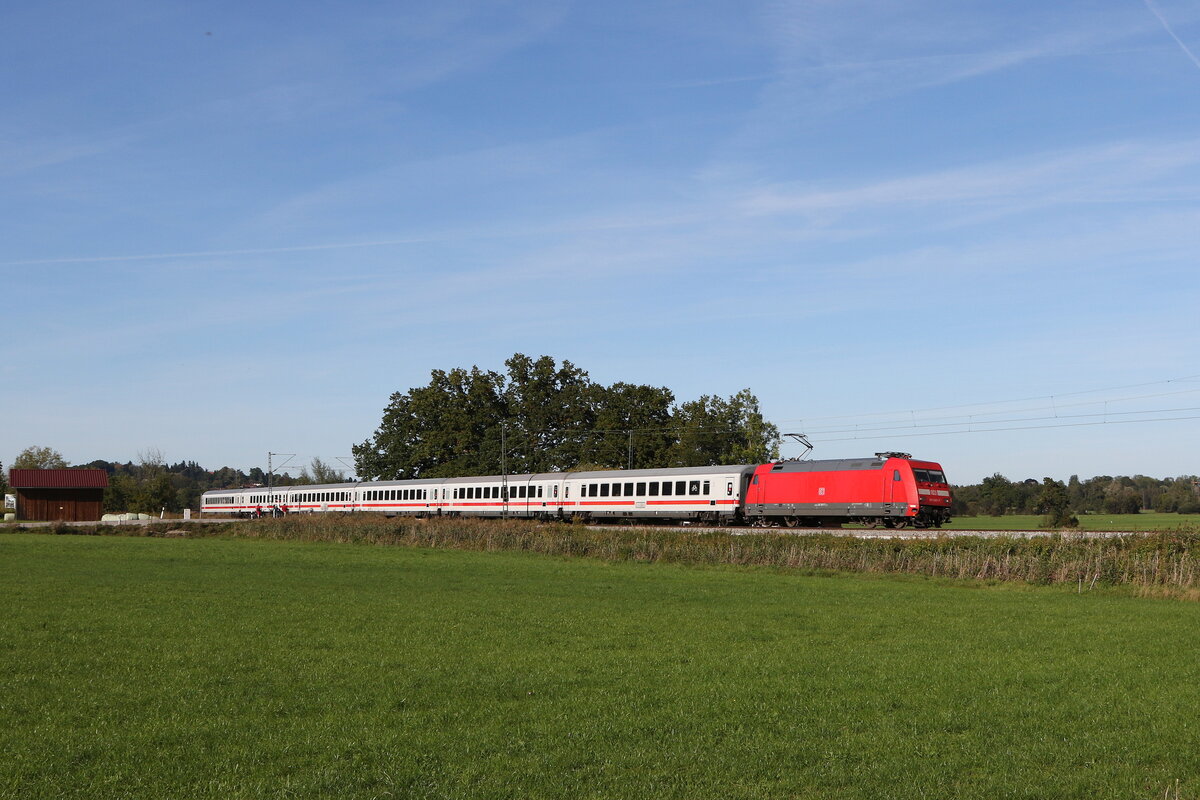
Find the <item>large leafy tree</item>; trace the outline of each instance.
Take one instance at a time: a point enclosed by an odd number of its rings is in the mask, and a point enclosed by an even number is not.
[[[506,374],[478,369],[435,370],[428,385],[393,394],[373,437],[353,448],[357,472],[365,478],[405,478],[495,474],[503,467],[513,473],[577,469],[581,465],[615,468],[757,462],[778,457],[778,429],[763,420],[756,397],[746,389],[729,398],[708,397],[676,407],[669,388],[618,382],[608,387],[594,383],[586,372],[565,359],[560,365],[547,355],[536,359],[518,353],[506,361]]]

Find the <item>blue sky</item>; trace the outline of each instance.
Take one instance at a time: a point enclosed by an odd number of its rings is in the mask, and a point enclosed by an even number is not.
[[[104,2],[13,5],[0,36],[0,270],[5,343],[0,371],[0,458],[7,464],[25,445],[52,445],[73,462],[134,459],[149,448],[210,467],[265,465],[268,450],[333,461],[374,431],[390,393],[427,382],[430,369],[477,365],[498,370],[514,351],[572,360],[595,379],[668,385],[680,400],[752,388],[781,429],[810,431],[820,458],[902,449],[943,463],[953,480],[1138,473],[1160,476],[1199,473],[1200,131],[1200,6],[1175,0],[1108,2],[808,2],[234,3]]]

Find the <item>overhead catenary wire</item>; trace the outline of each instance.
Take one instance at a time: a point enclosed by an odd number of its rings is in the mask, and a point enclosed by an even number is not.
[[[1009,431],[1032,430],[1108,425],[1137,424],[1190,420],[1200,419],[1200,415],[1124,420],[1106,420],[1098,421],[1028,426],[1019,426],[958,431],[927,431],[919,433],[904,433],[888,434],[886,438],[910,438],[926,436],[940,436],[962,434],[976,434]],[[819,439],[819,443],[865,440],[883,438],[879,436],[852,436],[839,438]]]
[[[905,416],[963,409],[979,408],[1029,402],[1038,400],[1057,405],[1059,398],[1074,397],[1085,395],[1186,382],[1200,380],[1200,374],[1191,375],[1162,380],[1095,389],[1081,390],[999,400],[931,407],[920,409],[904,409],[856,414],[783,418],[774,421],[778,423],[808,423],[828,421],[859,419],[868,417]],[[1127,398],[1102,398],[1081,405],[1106,402],[1121,402],[1133,399],[1143,399],[1180,393],[1188,393],[1200,390],[1200,385],[1194,389],[1135,396]],[[981,411],[977,414],[998,413],[1006,413],[1001,411]]]

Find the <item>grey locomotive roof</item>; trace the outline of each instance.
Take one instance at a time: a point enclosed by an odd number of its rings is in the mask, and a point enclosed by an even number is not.
[[[769,472],[802,472],[866,470],[881,469],[885,461],[875,458],[839,459],[804,461],[789,461],[777,462],[771,466]]]

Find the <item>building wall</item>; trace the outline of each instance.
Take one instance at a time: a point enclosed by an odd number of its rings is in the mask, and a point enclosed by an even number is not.
[[[54,488],[52,489],[16,489],[17,497],[17,519],[39,521],[99,521],[102,515],[103,497],[103,489],[76,489]]]

